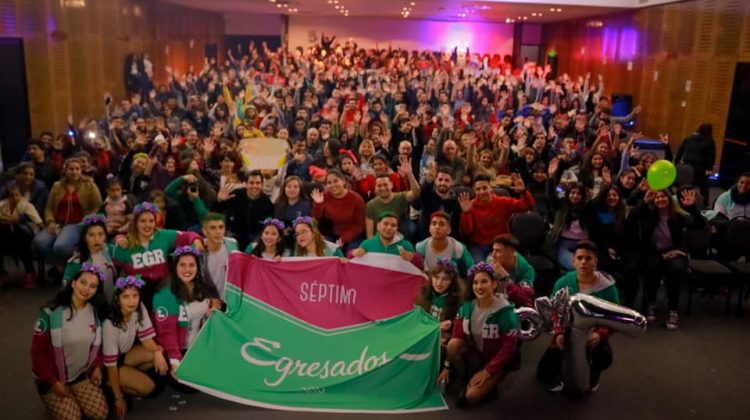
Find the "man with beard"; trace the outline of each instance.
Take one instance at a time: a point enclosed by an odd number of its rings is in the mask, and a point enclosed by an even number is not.
[[[368,239],[373,237],[375,229],[375,219],[385,211],[395,214],[398,219],[401,220],[401,229],[405,236],[411,238],[416,234],[417,226],[409,218],[409,204],[413,202],[420,194],[420,187],[412,171],[411,160],[402,156],[399,171],[400,175],[407,179],[410,187],[410,191],[393,193],[393,185],[390,175],[386,173],[377,176],[375,183],[375,188],[376,196],[366,204],[366,234]]]
[[[419,222],[419,237],[425,237],[429,235],[429,228],[432,214],[439,211],[448,214],[450,219],[450,227],[453,233],[459,233],[459,227],[461,211],[453,187],[453,174],[451,168],[446,166],[441,166],[436,169],[434,163],[425,174],[425,179],[421,188],[420,201],[422,211]]]

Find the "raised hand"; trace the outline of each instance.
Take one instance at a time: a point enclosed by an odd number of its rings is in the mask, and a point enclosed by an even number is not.
[[[324,202],[324,195],[319,189],[315,188],[311,193],[311,197],[316,204],[323,204]]]
[[[512,173],[511,175],[512,183],[511,188],[514,192],[519,193],[523,193],[526,189],[524,182],[520,175],[517,173]]]
[[[470,212],[472,208],[472,202],[471,204],[470,194],[467,192],[463,192],[459,194],[458,200],[461,208],[463,212]]]
[[[413,173],[413,167],[412,169],[411,159],[405,156],[399,156],[400,165],[399,166],[398,171],[400,175],[404,176],[408,176],[408,175]]]
[[[696,192],[693,188],[692,190],[683,190],[680,195],[680,202],[683,207],[693,207],[696,203]]]
[[[669,135],[667,134],[659,134],[659,140],[665,145],[669,145]]]
[[[231,191],[233,191],[228,184],[224,184],[226,185],[221,186],[217,193],[217,200],[220,202],[226,201],[230,199],[234,198],[235,194]]]
[[[208,156],[212,155],[215,149],[216,145],[213,139],[208,138],[204,138],[203,142],[202,142],[204,154]]]
[[[548,176],[551,178],[555,177],[557,173],[559,166],[559,157],[555,157],[551,159],[548,169]]]
[[[606,167],[602,168],[602,177],[603,183],[607,185],[611,185],[612,184],[612,180],[611,171],[609,167]]]

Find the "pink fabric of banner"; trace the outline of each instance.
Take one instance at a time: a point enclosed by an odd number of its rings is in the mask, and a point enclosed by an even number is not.
[[[316,258],[274,262],[239,253],[231,253],[227,281],[241,289],[243,293],[256,298],[303,321],[324,329],[336,329],[397,316],[412,309],[417,295],[425,278],[411,270],[397,270],[403,260],[396,256],[383,256],[378,267],[361,263],[343,263],[337,258]],[[228,298],[232,312],[232,301]],[[382,268],[391,266],[396,269]]]

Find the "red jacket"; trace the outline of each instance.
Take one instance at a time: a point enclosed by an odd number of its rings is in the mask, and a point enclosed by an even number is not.
[[[316,203],[313,204],[312,215],[320,222],[332,223],[332,227],[329,232],[325,233],[340,237],[343,243],[345,244],[363,235],[365,231],[365,202],[356,192],[348,191],[346,195],[342,198],[335,198],[328,192],[324,192],[324,203],[320,204]]]
[[[495,236],[509,232],[509,219],[512,214],[533,210],[536,202],[530,192],[525,191],[519,199],[509,197],[493,196],[489,204],[480,204],[475,197],[472,201],[472,209],[468,212],[462,212],[459,226],[460,234],[471,239],[474,244],[483,245],[490,245]]]

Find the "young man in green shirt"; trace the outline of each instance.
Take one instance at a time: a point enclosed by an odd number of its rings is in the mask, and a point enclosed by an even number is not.
[[[420,195],[421,190],[418,182],[414,176],[410,160],[402,157],[399,169],[399,174],[407,179],[409,183],[410,190],[405,192],[394,193],[390,174],[385,173],[377,177],[375,187],[376,196],[368,202],[365,209],[366,221],[366,233],[368,240],[374,236],[376,219],[379,220],[378,216],[384,212],[389,212],[394,213],[399,220],[401,225],[401,229],[407,237],[413,237],[416,233],[417,227],[415,223],[409,219],[409,204],[416,200]]]
[[[413,264],[421,270],[423,269],[423,262],[421,256],[415,252],[415,247],[398,232],[399,220],[396,214],[389,212],[384,212],[378,216],[377,233],[371,238],[363,241],[358,248],[352,251],[352,257],[362,257],[368,252],[398,255],[403,259]]]

